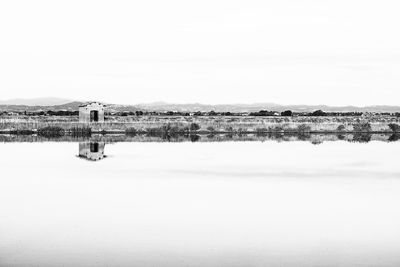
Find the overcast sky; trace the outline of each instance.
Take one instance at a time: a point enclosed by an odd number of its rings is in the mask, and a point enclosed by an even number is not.
[[[343,0],[268,0],[253,1],[213,0],[191,1],[186,0],[124,1],[20,1],[0,1],[0,99],[44,97],[51,96],[82,100],[97,100],[116,103],[135,103],[159,101],[175,102],[232,103],[273,102],[283,104],[318,104],[341,105],[400,104],[400,66],[399,1]]]

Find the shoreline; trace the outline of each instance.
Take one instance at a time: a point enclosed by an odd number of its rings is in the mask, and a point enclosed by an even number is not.
[[[181,136],[188,135],[211,135],[225,134],[246,135],[255,134],[253,135],[272,134],[277,134],[288,135],[292,134],[296,135],[313,134],[326,134],[328,135],[333,134],[337,135],[360,134],[400,134],[400,132],[386,131],[322,131],[296,131],[295,130],[291,131],[239,131],[191,131],[184,133],[176,133],[172,134]],[[121,134],[130,135],[145,135],[151,133],[148,131],[138,131],[134,134],[131,134],[124,130],[114,130],[116,131],[104,130],[99,131],[97,130],[91,130],[91,134],[110,135],[116,134],[123,135]],[[38,134],[38,129],[33,129],[31,130],[0,130],[0,135],[34,135]],[[63,135],[70,136],[74,136],[74,134],[67,130]]]
[[[342,141],[357,143],[367,143],[372,141],[385,142],[395,142],[400,141],[400,134],[393,134],[351,133],[345,134],[323,133],[304,134],[286,133],[279,134],[275,133],[265,134],[253,134],[200,134],[178,135],[173,136],[165,135],[159,135],[137,134],[133,135],[121,134],[93,134],[89,136],[74,136],[70,135],[56,136],[41,136],[36,134],[28,135],[0,134],[0,143],[25,143],[48,142],[74,142],[79,143],[83,142],[96,143],[104,143],[109,144],[121,142],[147,142],[145,143],[157,142],[161,143],[168,142],[176,143],[185,142],[199,142],[204,143],[233,142],[288,142],[295,141],[308,142],[317,145],[325,142]]]

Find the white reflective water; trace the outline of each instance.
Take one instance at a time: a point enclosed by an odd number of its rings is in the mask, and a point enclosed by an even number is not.
[[[95,162],[79,158],[79,143],[12,143],[0,144],[0,266],[400,266],[400,166],[399,161],[400,143],[371,142],[367,144],[337,141],[314,145],[307,142],[163,143],[128,143],[106,144],[104,152],[107,157]]]

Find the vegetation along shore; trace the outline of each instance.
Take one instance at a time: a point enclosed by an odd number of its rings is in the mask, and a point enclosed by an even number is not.
[[[229,133],[234,134],[289,133],[296,133],[300,134],[307,133],[400,133],[400,121],[399,117],[388,116],[372,117],[276,117],[245,116],[247,117],[229,116],[174,117],[166,116],[135,116],[133,117],[116,117],[110,118],[103,123],[93,123],[87,124],[79,123],[77,118],[65,117],[44,117],[0,118],[0,134],[11,134],[24,135],[35,134],[43,136],[62,136],[66,135],[77,136],[89,136],[95,133],[108,134],[123,133],[129,135],[141,134],[162,135],[215,134]]]

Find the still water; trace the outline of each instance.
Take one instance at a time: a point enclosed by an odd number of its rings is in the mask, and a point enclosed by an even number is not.
[[[134,142],[114,143],[62,142],[0,143],[0,266],[400,266],[400,142],[385,142],[353,143],[342,141],[328,142],[318,145],[300,141],[288,142],[261,142],[150,143]]]

